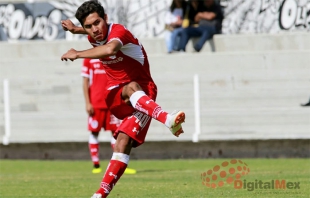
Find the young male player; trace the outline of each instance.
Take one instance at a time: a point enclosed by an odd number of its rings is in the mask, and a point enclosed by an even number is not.
[[[92,197],[97,198],[107,197],[118,180],[121,177],[127,166],[131,149],[140,145],[144,142],[147,131],[151,122],[151,117],[166,125],[175,136],[179,136],[183,131],[181,124],[185,121],[185,113],[180,111],[170,114],[163,110],[155,101],[157,93],[157,88],[151,76],[147,55],[143,47],[130,31],[120,24],[108,24],[106,15],[103,7],[96,1],[85,1],[78,9],[75,16],[79,21],[87,34],[90,42],[95,47],[91,49],[80,51],[72,49],[62,55],[61,60],[69,60],[73,61],[79,58],[99,58],[102,62],[108,77],[107,92],[107,105],[112,113],[118,118],[123,120],[116,132],[114,136],[116,140],[114,152],[101,183],[100,187]],[[64,22],[62,27],[71,31]],[[79,31],[72,30],[72,32],[80,32]]]
[[[83,65],[82,69],[81,74],[83,78],[83,95],[84,93],[86,111],[88,115],[88,130],[91,132],[89,138],[89,149],[91,157],[93,164],[93,168],[92,173],[96,174],[101,172],[102,170],[100,166],[99,155],[99,144],[98,137],[101,129],[112,132],[111,143],[112,150],[114,149],[114,145],[116,141],[113,136],[113,134],[116,130],[119,125],[120,125],[121,121],[111,114],[106,104],[105,99],[105,89],[107,82],[107,77],[103,65],[99,59],[87,59],[87,58],[83,60]],[[125,174],[135,174],[137,170],[126,168]]]

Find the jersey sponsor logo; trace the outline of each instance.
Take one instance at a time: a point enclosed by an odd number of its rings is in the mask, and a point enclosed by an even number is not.
[[[117,59],[108,61],[102,61],[102,63],[108,65],[109,64],[113,64],[123,61],[123,57],[118,57]]]

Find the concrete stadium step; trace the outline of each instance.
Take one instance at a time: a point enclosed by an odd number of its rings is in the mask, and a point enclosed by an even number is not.
[[[286,32],[288,33],[270,34],[248,34],[226,35],[221,34],[215,35],[212,41],[216,52],[254,52],[275,51],[310,50],[310,35],[305,32]],[[62,54],[63,54],[71,48],[74,48],[78,50],[84,50],[92,47],[86,39],[85,40],[73,41],[60,40],[50,41],[17,41],[16,43],[0,42],[0,54],[2,54],[4,59],[8,60],[17,58],[38,57],[56,57],[60,58]],[[140,41],[146,50],[148,54],[167,54],[164,38],[146,38],[144,39],[140,39]],[[201,52],[211,53],[212,49],[210,42],[206,42]],[[186,48],[187,52],[193,52],[193,44],[190,40]]]
[[[59,59],[55,58],[46,60],[39,58],[37,59],[24,59],[4,60],[0,60],[0,68],[1,70],[0,77],[5,78],[11,78],[16,76],[16,73],[20,73],[25,74],[20,77],[29,78],[39,78],[43,75],[54,75],[60,77],[65,77],[68,75],[79,75],[82,67],[82,60],[78,60],[73,62],[64,62]]]
[[[182,73],[184,71],[194,74],[197,68],[203,69],[210,72],[218,70],[225,73],[242,71],[249,69],[254,72],[262,69],[267,70],[282,69],[282,70],[294,68],[299,69],[305,69],[309,68],[307,65],[308,61],[309,63],[310,57],[306,55],[309,54],[310,50],[305,50],[301,51],[286,51],[276,52],[272,51],[258,52],[252,53],[252,52],[218,53],[211,54],[205,53],[181,53],[169,55],[155,55],[149,56],[152,71],[155,72],[159,71],[163,71],[163,67],[169,71],[169,67],[178,66],[178,73]],[[190,66],[191,70],[187,70]]]
[[[48,41],[44,41],[35,40],[31,41],[27,41],[5,42],[0,42],[0,52],[3,56],[2,60],[22,59],[26,59],[30,57],[42,58],[44,59],[53,58],[58,58],[60,61],[61,56],[70,49],[73,48],[77,50],[83,50],[88,49],[93,47],[90,44],[87,40],[71,41],[62,40]],[[167,48],[166,50],[165,40],[162,38],[149,38],[145,39],[139,39],[148,54],[167,54]],[[206,52],[210,53],[212,49],[209,41],[207,41],[202,50],[202,52]],[[190,41],[186,48],[188,52],[193,52],[193,42]]]
[[[267,34],[247,34],[225,35],[215,35],[213,39],[216,47],[216,52],[227,52],[240,51],[238,52],[244,51],[248,52],[272,50],[276,51],[295,50],[299,51],[300,50],[310,50],[310,35],[306,32],[285,32],[287,33]]]
[[[12,113],[11,125],[12,129],[11,142],[53,142],[69,140],[76,141],[83,141],[87,140],[87,119],[86,114],[81,112],[59,111],[55,111],[53,112],[40,113],[34,112],[28,112]]]
[[[308,65],[310,61],[309,51],[289,51],[275,52],[265,51],[267,52],[244,53],[205,53],[162,55],[151,55],[150,60],[153,77],[157,84],[159,90],[157,102],[167,111],[171,112],[175,109],[185,110],[187,118],[184,127],[185,133],[178,138],[173,137],[167,128],[160,123],[154,120],[151,125],[147,140],[158,141],[172,140],[181,141],[191,140],[195,130],[195,121],[193,87],[193,75],[199,74],[200,89],[201,129],[200,140],[221,139],[243,139],[278,138],[282,136],[290,138],[309,138],[308,132],[310,121],[310,114],[309,109],[299,106],[300,102],[308,101],[310,81],[309,77],[310,69]],[[0,60],[0,77],[3,78],[3,70],[10,81],[10,94],[12,101],[12,141],[44,142],[49,141],[85,141],[86,117],[82,92],[80,72],[80,63],[72,62],[67,67],[57,58],[50,58],[47,62],[42,59],[28,59],[22,60],[31,64],[19,64],[20,60],[8,61]],[[47,69],[41,69],[42,62],[46,62]],[[3,93],[3,87],[0,85],[0,97]],[[4,104],[0,102],[0,112]],[[11,63],[11,69],[6,67]],[[37,109],[31,109],[33,104]],[[33,132],[33,136],[28,135]]]

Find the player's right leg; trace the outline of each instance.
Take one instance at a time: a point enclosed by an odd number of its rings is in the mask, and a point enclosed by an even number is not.
[[[93,166],[92,173],[96,174],[97,173],[101,173],[102,171],[101,166],[100,168],[99,151],[99,141],[98,139],[99,133],[102,128],[102,120],[104,116],[104,112],[99,109],[94,109],[94,114],[88,118],[88,129],[90,132],[89,139],[88,144],[89,142],[89,150],[92,162],[93,162]]]
[[[181,111],[174,112],[170,114],[162,109],[155,101],[156,97],[156,90],[154,94],[151,93],[155,91],[151,90],[156,88],[157,87],[153,88],[155,84],[151,86],[144,88],[149,90],[149,95],[151,96],[146,95],[146,94],[137,82],[130,82],[130,83],[124,86],[122,93],[123,98],[129,100],[131,104],[135,109],[144,113],[164,124],[169,128],[173,135],[177,136],[177,137],[182,133],[184,132],[181,124],[185,122],[185,112]]]
[[[94,173],[94,174],[102,172],[102,169],[100,168],[99,155],[99,149],[98,132],[91,132],[89,138],[89,150],[92,162],[93,162],[93,166],[92,173]]]

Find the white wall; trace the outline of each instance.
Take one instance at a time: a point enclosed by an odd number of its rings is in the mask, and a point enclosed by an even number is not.
[[[279,43],[286,42],[287,38],[303,43],[308,42],[306,38],[298,40],[300,35],[296,34],[289,37],[280,35],[276,38],[256,35],[250,38],[241,35],[227,38],[223,37],[215,38],[215,45],[221,44],[221,51],[213,53],[208,52],[196,53],[185,53],[168,55],[164,53],[150,53],[149,57],[153,77],[159,87],[158,102],[166,110],[183,109],[186,113],[187,117],[184,125],[185,133],[178,139],[171,135],[168,129],[154,120],[147,136],[148,141],[174,140],[191,141],[195,129],[193,91],[193,76],[198,73],[200,78],[201,104],[201,140],[224,139],[262,139],[309,138],[310,120],[310,109],[306,107],[300,107],[300,103],[306,103],[310,96],[309,88],[310,86],[309,47],[295,48],[291,50],[278,46],[270,49],[270,45],[259,45],[262,41],[275,40]],[[80,72],[81,60],[65,63],[60,61],[61,54],[71,47],[83,49],[90,44],[81,41],[61,42],[57,41],[49,42],[37,42],[0,43],[0,52],[3,56],[0,60],[0,79],[8,78],[10,82],[10,87],[12,131],[11,142],[18,142],[86,141],[88,134],[86,127],[86,116],[82,93]],[[164,40],[150,39],[145,49],[155,52],[157,43]],[[4,134],[3,111],[3,102],[0,102],[0,136]],[[245,50],[237,44],[245,45],[248,41],[250,45],[258,45],[262,48],[253,48],[249,47]],[[109,141],[109,134],[104,134],[101,138],[105,141]],[[3,89],[0,85],[0,98],[3,98]]]

